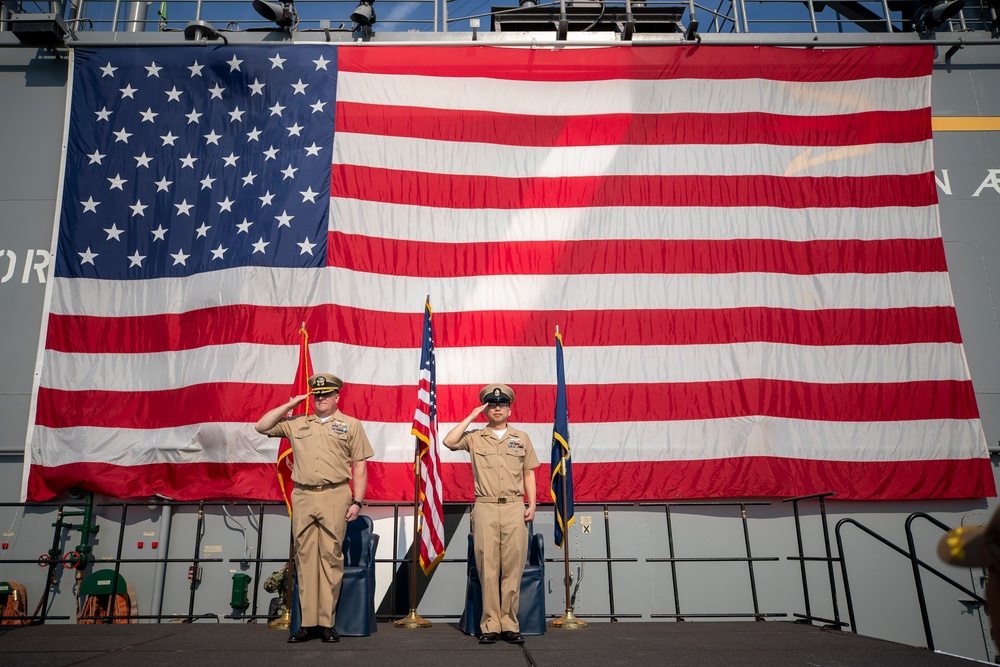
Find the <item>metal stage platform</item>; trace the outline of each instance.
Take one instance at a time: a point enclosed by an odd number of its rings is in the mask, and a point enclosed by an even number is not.
[[[371,638],[343,638],[339,644],[323,644],[318,640],[296,645],[286,643],[287,632],[267,629],[265,625],[217,623],[202,618],[193,624],[79,625],[53,624],[0,629],[0,662],[8,667],[28,665],[47,667],[81,665],[163,667],[210,664],[214,667],[297,664],[322,660],[352,667],[466,667],[470,665],[495,667],[594,667],[670,665],[783,667],[788,666],[894,666],[903,667],[973,665],[974,661],[900,644],[789,622],[594,623],[582,630],[551,630],[543,637],[527,637],[523,647],[505,644],[479,645],[475,638],[464,635],[453,624],[439,623],[428,629],[402,630],[383,623]]]

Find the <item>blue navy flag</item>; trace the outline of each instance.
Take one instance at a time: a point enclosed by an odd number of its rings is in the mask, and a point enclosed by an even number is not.
[[[60,277],[130,280],[183,276],[249,265],[276,267],[324,267],[326,256],[336,82],[336,50],[331,48],[246,47],[76,50],[56,271]]]
[[[550,491],[555,507],[554,543],[557,547],[562,548],[568,528],[574,523],[573,485],[569,441],[567,400],[563,356],[563,343],[561,334],[556,332],[556,351],[557,393],[552,442]],[[563,491],[565,479],[565,496]]]

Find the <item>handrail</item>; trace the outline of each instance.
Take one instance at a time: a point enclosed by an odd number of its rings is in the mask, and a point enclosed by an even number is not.
[[[852,598],[843,546],[841,530],[843,526],[848,524],[855,525],[861,530],[905,557],[909,557],[909,554],[854,519],[844,518],[837,522],[835,529],[835,534],[840,561],[845,590],[845,596],[848,608],[849,622],[852,633],[857,634],[857,628]]]
[[[710,14],[712,18],[699,27],[701,33],[732,34],[782,34],[790,32],[813,35],[853,32],[862,35],[892,34],[911,27],[912,16],[891,9],[888,0],[877,0],[865,4],[866,16],[849,18],[817,0],[764,0],[748,3],[743,0],[720,0],[715,8],[688,0],[646,0],[645,6],[681,8],[684,22],[690,22],[696,9]],[[134,3],[117,0],[90,0],[75,4],[75,11],[68,2],[62,14],[76,26],[86,22],[92,30],[116,33],[182,31],[187,22],[209,16],[216,21],[248,25],[251,31],[293,32],[278,29],[276,25],[251,11],[249,0],[174,0],[170,3],[171,17],[165,21],[156,15],[154,3],[148,3],[146,15],[131,15]],[[515,13],[521,9],[514,0],[508,0],[509,5],[494,7],[498,11],[483,12],[457,17],[447,17],[447,0],[380,0],[380,4],[415,9],[397,15],[387,8],[375,26],[376,33],[404,32],[414,26],[432,33],[448,32],[450,24],[506,13]],[[341,22],[351,26],[349,15],[357,0],[299,0],[297,6],[307,15],[298,19],[295,28],[331,31],[331,23]],[[991,20],[987,2],[971,0],[966,8],[940,28],[943,34],[973,30],[991,32]],[[536,7],[559,5],[557,0],[536,3]],[[781,28],[756,31],[754,26],[776,26]],[[625,7],[625,0],[620,0],[608,7]],[[885,33],[866,33],[877,27]],[[433,9],[422,11],[421,5],[432,5]],[[346,31],[359,32],[354,25]],[[9,28],[0,23],[0,32]],[[775,12],[774,5],[780,5],[780,12]],[[390,18],[401,14],[407,18]]]
[[[838,629],[845,625],[840,619],[833,562],[841,559],[832,557],[825,503],[825,498],[837,496],[835,492],[826,492],[784,499],[783,503],[792,502],[798,550],[798,558],[791,556],[787,559],[799,561],[803,590],[805,610],[805,615],[797,614],[792,615],[808,621],[818,620],[829,624]],[[809,595],[808,582],[805,565],[806,560],[818,560],[827,562],[834,620],[828,619],[812,615]],[[825,547],[825,557],[806,557],[804,552],[798,503],[805,500],[818,500]]]
[[[928,649],[934,650],[933,640],[922,587],[917,569],[922,566],[950,585],[965,593],[981,604],[985,604],[985,599],[922,561],[915,556],[910,526],[914,518],[926,518],[943,529],[948,530],[948,526],[922,512],[910,514],[906,521],[907,539],[911,550],[907,552],[854,519],[848,518],[841,519],[836,525],[835,532],[849,615],[851,632],[857,634],[857,627],[843,546],[842,529],[843,525],[853,525],[899,554],[910,560],[915,572],[917,591]]]
[[[663,503],[638,503],[642,507],[664,507],[670,557],[665,558],[646,558],[645,562],[670,562],[675,614],[650,614],[650,618],[673,618],[678,621],[682,621],[686,618],[714,618],[751,617],[759,621],[769,617],[784,617],[788,615],[782,612],[768,613],[760,611],[753,562],[758,561],[780,561],[779,557],[754,557],[752,554],[746,510],[747,506],[770,506],[771,502],[757,501],[680,501]],[[747,562],[753,607],[753,613],[711,613],[699,614],[681,613],[677,573],[677,564],[688,562]],[[670,511],[672,507],[739,507],[744,539],[746,557],[696,558],[675,558],[672,520]]]
[[[907,539],[907,543],[911,556],[911,561],[918,597],[918,601],[928,649],[934,651],[934,644],[926,602],[920,572],[920,567],[927,569],[941,579],[969,595],[982,604],[985,604],[985,600],[976,594],[927,564],[915,557],[915,545],[912,532],[912,523],[919,518],[925,519],[946,532],[952,528],[924,512],[917,512],[908,516],[905,522],[905,531]]]
[[[262,558],[261,548],[266,516],[277,517],[263,513],[266,507],[284,507],[281,501],[180,501],[152,499],[137,501],[117,501],[96,503],[101,508],[119,507],[117,539],[113,546],[113,557],[101,556],[90,561],[93,565],[114,563],[114,577],[120,577],[122,565],[138,563],[187,563],[195,573],[202,563],[235,562],[253,563],[256,569],[254,580],[259,582],[262,563],[284,563],[286,558]],[[170,545],[166,545],[163,558],[144,558],[122,557],[125,538],[124,528],[134,506],[152,510],[158,507],[193,508],[197,514],[194,539],[194,553],[187,557],[171,557]],[[233,505],[257,508],[257,551],[254,558],[241,557],[228,559],[203,557],[201,553],[202,534],[208,508]],[[649,558],[647,562],[670,562],[676,578],[677,562],[747,562],[754,608],[752,614],[675,614],[670,616],[680,619],[684,617],[721,617],[748,616],[761,620],[767,617],[787,616],[783,613],[764,613],[759,609],[754,572],[754,561],[776,561],[780,558],[753,556],[750,545],[746,513],[747,506],[765,506],[768,502],[691,502],[653,503],[669,512],[670,508],[723,506],[738,507],[744,528],[745,557],[718,558]],[[613,621],[626,618],[641,618],[643,614],[623,613],[616,608],[614,584],[614,563],[637,563],[639,558],[614,555],[611,547],[614,543],[610,509],[617,507],[636,507],[636,502],[577,503],[578,509],[590,506],[600,508],[604,515],[604,557],[576,556],[570,559],[578,563],[603,563],[607,569],[607,596],[610,614],[587,614],[595,618],[608,618]],[[371,507],[391,508],[394,522],[391,556],[376,559],[376,563],[393,565],[394,582],[389,586],[388,599],[383,604],[383,613],[377,615],[382,620],[399,618],[401,612],[395,608],[396,589],[401,582],[394,580],[411,568],[395,567],[401,563],[409,563],[412,555],[398,559],[400,534],[399,525],[401,510],[412,508],[413,502],[389,503],[372,502]],[[206,615],[195,612],[198,592],[197,575],[190,581],[186,613],[157,613],[131,616],[130,618],[145,620],[182,619],[189,623],[201,618],[236,618],[254,620],[267,617],[258,613],[259,605],[256,588],[250,610],[237,616]],[[0,507],[43,508],[61,508],[65,503],[0,503]],[[38,559],[24,560],[3,559],[5,564],[36,563]],[[445,506],[468,508],[469,502],[447,502]],[[465,564],[465,558],[446,558],[441,562]],[[108,621],[118,618],[110,614],[94,620]],[[43,614],[39,620],[62,618]],[[50,565],[54,568],[61,563],[61,559]],[[450,618],[458,614],[450,614],[440,618]],[[671,536],[671,556],[674,543]],[[678,598],[675,610],[680,610]]]
[[[751,617],[760,620],[789,614],[761,612],[758,601],[754,562],[779,561],[778,557],[753,555],[746,508],[756,506],[771,506],[770,502],[750,501],[678,501],[674,502],[613,503],[578,503],[577,508],[591,506],[603,509],[605,537],[604,557],[577,556],[570,559],[579,563],[604,563],[608,572],[607,592],[610,614],[586,614],[612,619],[641,617],[645,614],[620,613],[615,607],[614,563],[670,562],[675,614],[649,614],[649,618],[716,618]],[[206,509],[215,506],[244,506],[257,509],[257,557],[228,558],[229,562],[255,563],[255,581],[261,581],[261,564],[286,562],[287,558],[261,558],[265,517],[284,518],[285,512],[265,514],[265,507],[284,508],[284,502],[260,501],[194,501],[144,500],[94,503],[97,508],[120,507],[117,543],[108,544],[115,555],[89,559],[89,565],[114,564],[114,577],[121,576],[121,565],[133,563],[186,563],[197,569],[203,563],[219,563],[224,559],[202,557],[201,548]],[[910,513],[905,522],[907,549],[900,547],[853,518],[844,518],[837,522],[835,530],[837,557],[831,551],[824,500],[836,494],[824,493],[785,499],[784,503],[791,503],[795,514],[798,556],[787,556],[787,560],[799,560],[807,615],[791,614],[812,621],[832,622],[812,615],[804,565],[805,560],[825,561],[828,566],[836,627],[847,626],[857,635],[858,629],[844,547],[844,527],[850,524],[911,561],[927,648],[934,650],[934,642],[921,570],[926,570],[980,604],[985,604],[984,598],[917,557],[912,525],[917,519],[924,519],[943,530],[948,530],[948,525],[923,512]],[[753,613],[683,613],[677,573],[678,564],[691,562],[746,563],[753,602]],[[194,552],[191,557],[170,557],[169,544],[164,546],[163,558],[123,558],[124,528],[130,517],[130,508],[139,506],[152,510],[158,507],[196,507],[198,518],[195,527]],[[746,555],[724,557],[676,557],[673,512],[681,508],[739,507]],[[665,515],[668,557],[638,558],[613,554],[613,544],[611,511],[615,507],[662,507]],[[827,557],[805,557],[798,510],[798,501],[819,500]],[[258,592],[255,588],[251,610],[238,615],[195,614],[197,582],[191,580],[186,613],[163,614],[159,613],[129,617],[137,619],[182,619],[189,623],[201,618],[236,618],[251,620],[267,617],[258,613]],[[371,507],[392,508],[393,526],[392,552],[389,557],[375,559],[376,563],[392,565],[394,577],[405,576],[410,568],[396,568],[397,563],[409,563],[409,558],[398,558],[400,534],[399,525],[401,510],[413,508],[412,502],[371,503]],[[74,500],[58,502],[38,503],[0,503],[0,507],[20,507],[22,512],[29,509],[50,509],[62,516]],[[849,619],[848,624],[840,621],[833,561],[839,561]],[[395,607],[396,589],[400,582],[393,579],[380,619],[401,617]],[[48,563],[53,578],[59,565],[77,562],[60,553]],[[52,544],[60,545],[65,522],[56,521]],[[48,615],[46,605],[40,603],[41,613],[35,622],[67,618]],[[3,559],[0,564],[35,564],[39,559]],[[463,515],[470,502],[445,502],[446,507],[461,508]],[[465,564],[463,557],[443,559],[446,563]],[[118,618],[109,614],[96,620],[110,620]],[[448,614],[434,618],[455,618],[459,614]],[[50,591],[48,583],[43,595],[43,601]],[[424,586],[429,579],[421,577]],[[452,531],[458,522],[451,522]],[[552,503],[539,503],[543,507]]]

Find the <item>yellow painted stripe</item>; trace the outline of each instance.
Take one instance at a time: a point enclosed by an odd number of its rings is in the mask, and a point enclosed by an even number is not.
[[[1000,117],[932,117],[932,130],[936,132],[939,131],[1000,131]]]

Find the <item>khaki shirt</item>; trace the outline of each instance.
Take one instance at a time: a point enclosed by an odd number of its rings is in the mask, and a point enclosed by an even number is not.
[[[371,458],[374,453],[360,421],[344,414],[337,409],[324,424],[316,415],[300,415],[283,419],[266,434],[271,437],[285,437],[290,440],[294,461],[292,476],[294,482],[311,486],[345,482],[352,477],[351,463]]]
[[[526,433],[508,426],[507,430],[502,439],[498,439],[492,429],[486,427],[480,430],[466,431],[454,449],[468,450],[471,456],[474,479],[475,493],[476,497],[524,496],[523,476],[525,471],[530,471],[540,465],[531,442]]]

